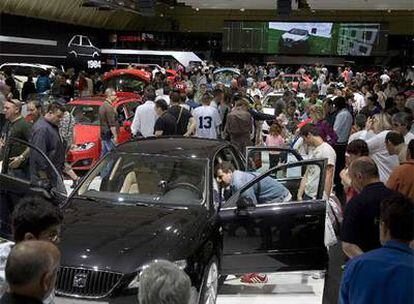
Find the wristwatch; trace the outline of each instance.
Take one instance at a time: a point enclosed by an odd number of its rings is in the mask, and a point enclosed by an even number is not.
[[[18,155],[20,156],[18,157],[21,162],[22,162],[26,159],[25,158],[23,154],[22,155]]]

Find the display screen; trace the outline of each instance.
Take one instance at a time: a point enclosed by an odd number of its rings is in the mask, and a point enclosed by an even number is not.
[[[223,52],[245,52],[275,54],[326,55],[355,56],[360,56],[381,55],[385,54],[387,45],[387,31],[384,24],[376,23],[342,23],[320,22],[235,22],[227,21],[223,29]]]

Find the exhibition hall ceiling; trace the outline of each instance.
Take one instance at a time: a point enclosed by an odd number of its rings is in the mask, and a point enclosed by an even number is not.
[[[389,10],[387,9],[396,10],[407,10],[414,9],[414,4],[413,0],[334,0],[306,0],[310,8],[314,10]],[[247,9],[262,10],[274,10],[277,6],[277,0],[257,0],[253,1],[249,0],[178,0],[179,3],[183,3],[194,8],[205,9],[242,9],[249,10]],[[293,3],[296,0],[292,0]]]

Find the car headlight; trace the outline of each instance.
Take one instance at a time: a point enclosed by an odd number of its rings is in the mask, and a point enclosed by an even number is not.
[[[131,280],[131,281],[128,286],[127,289],[135,289],[139,288],[139,283],[141,271]],[[179,269],[184,270],[187,266],[187,262],[184,258],[183,260],[180,260],[174,261],[174,265],[175,263]],[[147,268],[148,266],[149,265],[145,265],[142,269],[143,270]]]
[[[87,142],[85,143],[76,145],[71,149],[74,151],[85,151],[90,149],[94,147],[95,147],[95,143],[93,142]]]

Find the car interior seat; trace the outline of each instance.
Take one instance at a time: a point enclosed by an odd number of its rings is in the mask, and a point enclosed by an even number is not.
[[[135,171],[132,171],[128,173],[125,178],[123,184],[121,188],[120,193],[133,194],[140,193],[138,185],[137,177]]]

